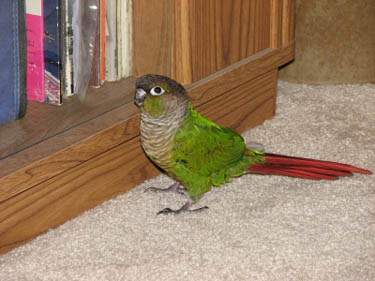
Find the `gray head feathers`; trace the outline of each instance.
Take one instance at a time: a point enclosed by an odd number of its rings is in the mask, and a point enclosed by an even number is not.
[[[155,86],[156,85],[165,85],[169,88],[164,90],[171,91],[177,93],[186,93],[185,89],[181,84],[170,78],[165,76],[154,74],[146,74],[146,75],[139,77],[136,81],[136,86],[137,90],[138,88],[142,89],[147,92],[149,92],[151,88]]]

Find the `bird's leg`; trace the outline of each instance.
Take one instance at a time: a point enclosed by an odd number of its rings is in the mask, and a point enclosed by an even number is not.
[[[193,202],[189,200],[180,208],[176,210],[174,210],[170,208],[166,208],[158,212],[157,215],[162,214],[179,214],[183,212],[199,212],[205,209],[208,209],[208,207],[206,206],[194,209],[191,209],[191,207],[193,204]]]
[[[185,195],[185,189],[180,183],[176,182],[175,182],[167,188],[163,188],[149,187],[145,189],[145,191],[162,192],[172,192]]]

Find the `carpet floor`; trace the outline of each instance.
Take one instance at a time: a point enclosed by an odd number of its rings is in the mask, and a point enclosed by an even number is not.
[[[178,207],[185,201],[181,195],[144,192],[147,186],[167,187],[172,181],[165,176],[158,176],[45,234],[11,252],[0,257],[0,280],[14,281],[63,280],[237,280],[375,280],[375,176],[358,175],[334,181],[311,181],[273,176],[247,175],[207,194],[199,203],[210,208],[204,212],[164,216],[155,214],[165,207]],[[278,112],[275,118],[254,129],[243,134],[247,141],[263,143],[269,152],[280,153],[350,163],[375,171],[375,85],[310,86],[279,82]]]

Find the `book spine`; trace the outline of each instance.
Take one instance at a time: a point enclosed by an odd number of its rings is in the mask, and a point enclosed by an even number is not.
[[[20,86],[19,93],[20,97],[19,104],[18,118],[23,118],[26,114],[27,109],[28,105],[27,99],[26,88],[27,54],[27,46],[26,23],[26,9],[25,0],[18,0],[18,25],[19,39],[18,37],[19,43],[19,61],[20,65],[19,70],[20,71],[19,76]]]
[[[61,0],[60,19],[61,17],[60,33],[61,37],[60,41],[61,47],[61,63],[62,67],[61,76],[61,88],[63,92],[63,96],[66,97],[72,96],[74,94],[73,83],[72,49],[73,40],[72,21],[72,1],[68,0]]]
[[[25,115],[27,106],[26,95],[26,81],[25,77],[26,71],[26,47],[25,8],[24,0],[3,0],[1,3],[0,15],[1,23],[0,58],[0,125],[21,118]]]
[[[107,20],[106,41],[106,80],[110,81],[114,81],[118,80],[117,69],[117,11],[117,2],[112,0],[106,2],[106,11],[107,15],[106,22]]]
[[[27,45],[27,84],[26,89],[27,95],[27,99],[40,102],[45,102],[44,77],[44,36],[43,13],[43,4],[42,0],[28,0],[26,3],[26,23]]]
[[[43,4],[44,20],[44,50],[45,72],[45,87],[46,97],[47,103],[58,105],[62,105],[62,99],[60,81],[61,71],[60,42],[60,10],[60,0],[44,0]]]
[[[120,79],[131,75],[132,71],[132,60],[131,62],[132,54],[132,0],[118,0],[117,22],[117,45],[118,77]]]
[[[129,77],[132,73],[132,51],[133,53],[132,38],[133,34],[132,33],[132,17],[133,13],[132,0],[127,0],[123,2],[122,10],[123,8],[122,17],[122,25],[121,23],[122,31],[121,29],[123,47],[121,48],[122,54],[122,77]]]
[[[101,70],[100,72],[101,67],[100,50],[101,45],[100,42],[100,0],[96,0],[94,1],[99,10],[99,11],[96,15],[96,21],[97,23],[95,31],[94,44],[92,61],[91,70],[91,74],[90,78],[89,85],[96,88],[100,87],[101,83],[100,78]]]
[[[105,80],[106,64],[106,37],[107,31],[106,33],[107,28],[106,13],[106,0],[100,0],[100,79],[101,84],[103,84]]]
[[[116,22],[117,44],[116,48],[117,50],[117,78],[120,79],[123,77],[122,72],[122,61],[123,63],[122,56],[122,48],[123,44],[122,31],[122,25],[121,27],[122,21],[121,22],[123,14],[122,16],[123,9],[122,9],[124,1],[125,0],[117,0],[117,13]]]

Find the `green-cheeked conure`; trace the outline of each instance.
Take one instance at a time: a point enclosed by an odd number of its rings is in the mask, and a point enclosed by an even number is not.
[[[164,209],[158,213],[178,213],[184,211],[193,211],[205,209],[206,207],[191,210],[191,205],[214,187],[219,187],[233,178],[249,173],[287,176],[315,180],[334,180],[341,176],[349,176],[354,173],[371,174],[370,171],[346,164],[273,154],[264,152],[262,145],[251,145],[247,147],[242,136],[230,129],[219,125],[198,113],[192,106],[185,89],[181,84],[165,76],[149,74],[141,77],[136,80],[135,104],[140,108],[141,112],[140,130],[141,144],[148,157],[159,167],[177,182],[166,189],[149,188],[153,190],[176,191],[183,191],[188,194],[189,200],[179,210]]]

